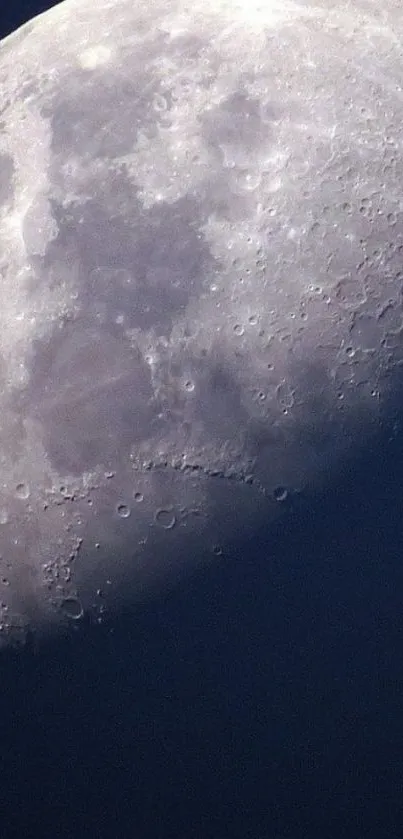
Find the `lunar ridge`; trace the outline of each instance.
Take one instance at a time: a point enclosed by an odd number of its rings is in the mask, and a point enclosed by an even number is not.
[[[303,495],[330,484],[348,457],[385,427],[398,428],[403,356],[401,145],[403,71],[400,57],[403,11],[391,0],[378,9],[375,3],[218,0],[132,2],[128,0],[68,0],[35,19],[0,43],[0,637],[6,645],[69,630],[87,621],[100,623],[207,562],[223,562],[239,539],[251,538],[256,528],[270,527]]]

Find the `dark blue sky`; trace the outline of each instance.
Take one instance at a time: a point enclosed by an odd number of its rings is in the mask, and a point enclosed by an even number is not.
[[[14,2],[6,3],[2,3],[0,7],[0,33],[2,37],[10,33],[32,17],[50,8],[56,4],[55,0],[52,2],[46,2],[46,0],[14,0]]]
[[[401,518],[402,472],[401,440],[392,449],[380,440],[377,450],[351,464],[333,491],[293,514],[274,536],[259,532],[249,544],[234,546],[233,554],[166,597],[123,618],[113,631],[85,632],[72,641],[55,644],[39,655],[8,656],[1,666],[0,715],[1,759],[0,811],[6,815],[4,836],[112,837],[131,836],[158,839],[245,839],[320,839],[401,837],[403,818],[403,659],[402,655],[403,531]]]
[[[250,543],[234,546],[234,554],[178,589],[174,594],[123,618],[112,634],[105,628],[50,647],[41,654],[8,655],[0,664],[0,838],[20,837],[171,839],[401,839],[403,824],[403,532],[402,514],[403,478],[402,440],[378,440],[374,448],[350,463],[330,493],[293,514],[274,536],[258,532]],[[45,5],[15,0],[1,18],[3,35]]]

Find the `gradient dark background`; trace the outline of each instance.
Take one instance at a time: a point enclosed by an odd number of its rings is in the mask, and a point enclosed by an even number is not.
[[[403,834],[403,440],[385,437],[350,463],[326,497],[311,500],[302,510],[294,510],[275,534],[257,533],[252,543],[237,546],[234,553],[161,600],[123,617],[114,630],[84,631],[71,641],[55,644],[41,654],[8,654],[0,660],[0,839],[34,837],[166,839],[392,839]],[[2,35],[45,8],[45,3],[15,1],[0,16]]]

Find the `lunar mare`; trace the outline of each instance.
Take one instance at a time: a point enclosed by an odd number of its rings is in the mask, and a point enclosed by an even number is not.
[[[403,15],[397,3],[299,2],[219,0],[195,3],[67,0],[6,38],[0,46],[0,462],[0,628],[4,644],[55,633],[86,619],[97,622],[176,580],[183,571],[226,556],[234,543],[273,523],[295,498],[332,482],[348,455],[386,424],[393,428],[397,421],[403,357],[402,282],[402,170],[401,133],[403,74],[400,55]]]

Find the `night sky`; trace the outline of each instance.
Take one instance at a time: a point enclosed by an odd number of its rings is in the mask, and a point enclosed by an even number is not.
[[[0,662],[0,839],[34,837],[182,839],[401,839],[403,828],[403,440],[383,438],[346,465],[337,485],[290,514],[275,533],[257,533],[251,542],[234,546],[233,553],[166,596],[123,617],[112,633],[108,627],[83,631],[75,639],[52,645],[41,653],[6,654]],[[0,15],[3,35],[43,8],[45,4],[13,1]]]
[[[13,0],[13,2],[2,2],[0,8],[0,34],[2,38],[19,27],[26,21],[39,14],[56,5],[56,2],[46,2],[46,0]]]

